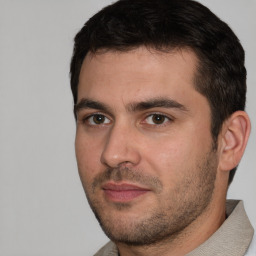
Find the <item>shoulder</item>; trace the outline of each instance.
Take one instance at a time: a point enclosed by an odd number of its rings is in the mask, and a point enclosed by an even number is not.
[[[256,256],[256,236],[255,233],[252,239],[251,243],[245,255],[246,256]]]
[[[105,245],[95,254],[93,255],[96,256],[118,256],[118,251],[116,245],[112,242],[111,241],[109,242]]]

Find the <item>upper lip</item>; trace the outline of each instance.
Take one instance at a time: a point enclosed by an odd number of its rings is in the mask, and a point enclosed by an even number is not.
[[[131,190],[144,190],[142,191],[151,190],[147,188],[146,188],[136,185],[128,183],[115,183],[109,182],[105,184],[102,187],[103,190],[108,190],[123,191],[128,190],[126,191]]]

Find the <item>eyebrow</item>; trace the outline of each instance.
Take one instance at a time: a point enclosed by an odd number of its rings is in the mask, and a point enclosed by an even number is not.
[[[83,98],[78,102],[80,103],[75,104],[74,109],[74,113],[78,113],[80,110],[85,109],[96,109],[104,112],[109,113],[111,112],[109,107],[106,105],[100,102],[89,99]]]
[[[148,109],[160,107],[167,108],[174,108],[182,111],[187,112],[188,110],[185,106],[174,100],[167,98],[154,98],[152,99],[136,103],[130,103],[128,107],[129,111],[133,112],[146,110]]]
[[[167,98],[155,98],[147,100],[141,102],[137,102],[128,104],[126,108],[130,112],[136,112],[146,110],[153,108],[163,107],[164,108],[172,108],[187,112],[188,110],[185,106],[174,100]],[[85,98],[83,98],[78,102],[80,103],[75,104],[74,109],[75,114],[77,114],[80,110],[85,109],[97,109],[97,110],[105,112],[109,114],[111,113],[111,108],[106,105],[103,103],[93,100]]]

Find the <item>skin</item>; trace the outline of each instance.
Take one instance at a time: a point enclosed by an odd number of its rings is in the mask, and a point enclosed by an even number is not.
[[[163,53],[141,47],[127,52],[117,52],[109,51],[92,55],[88,54],[83,63],[80,75],[78,90],[76,148],[76,153],[80,177],[89,202],[104,231],[117,245],[121,255],[183,255],[191,251],[210,237],[225,220],[225,202],[228,178],[228,173],[239,157],[230,164],[230,155],[226,154],[225,146],[237,144],[232,131],[228,128],[232,120],[225,125],[218,141],[218,149],[214,152],[211,131],[210,108],[206,98],[196,91],[193,86],[197,62],[195,54],[190,49]],[[243,128],[243,118],[233,126]]]

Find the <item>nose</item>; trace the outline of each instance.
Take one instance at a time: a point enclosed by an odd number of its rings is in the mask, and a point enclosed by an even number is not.
[[[101,157],[101,162],[105,165],[109,167],[114,168],[123,165],[127,167],[131,166],[135,166],[140,162],[141,156],[140,158],[139,146],[135,133],[136,133],[135,128],[130,127],[126,125],[114,125],[109,132],[106,139],[104,148]]]

